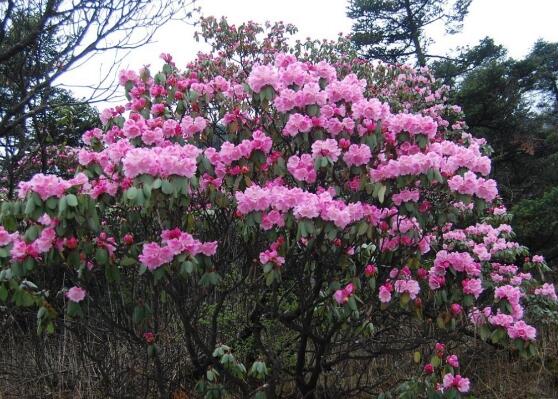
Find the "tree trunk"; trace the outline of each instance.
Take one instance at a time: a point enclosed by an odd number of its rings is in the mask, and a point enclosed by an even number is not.
[[[420,36],[419,31],[414,19],[414,15],[412,12],[411,6],[409,0],[405,0],[405,7],[407,15],[409,22],[410,33],[413,44],[415,48],[415,52],[417,59],[418,65],[422,67],[426,66],[426,59],[420,43]]]

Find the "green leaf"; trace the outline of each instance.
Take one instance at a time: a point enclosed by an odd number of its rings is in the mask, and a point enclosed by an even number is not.
[[[194,264],[190,261],[186,261],[181,264],[181,273],[184,274],[191,274],[194,270]]]
[[[132,320],[134,324],[138,324],[143,321],[143,320],[145,316],[145,308],[142,306],[135,306],[134,309],[133,313]]]
[[[367,231],[369,226],[367,222],[365,221],[359,222],[357,234],[359,236],[366,234]]]
[[[61,216],[66,209],[67,207],[67,201],[66,197],[62,197],[58,202],[58,215]]]
[[[25,272],[29,272],[32,271],[35,265],[35,261],[33,257],[28,256],[23,263],[23,270],[24,268]]]
[[[32,197],[29,197],[26,203],[26,206],[24,211],[25,215],[31,215],[35,209],[35,203]]]
[[[387,188],[385,185],[381,185],[381,186],[378,191],[378,198],[381,204],[382,202],[383,204],[385,197],[384,199]]]
[[[79,250],[75,249],[70,252],[67,258],[67,260],[68,264],[74,267],[78,267],[79,266],[81,262]]]
[[[0,301],[5,302],[6,302],[8,295],[8,291],[4,284],[0,285]]]
[[[79,303],[74,302],[70,301],[68,304],[67,308],[67,312],[70,317],[73,317],[82,315],[82,311],[80,306]]]
[[[56,209],[56,208],[58,204],[58,199],[54,197],[50,197],[46,202],[46,206],[50,209],[52,210]]]
[[[102,248],[97,248],[95,254],[95,258],[98,264],[103,265],[105,265],[108,261],[108,253],[106,249]]]
[[[485,341],[490,337],[491,333],[490,328],[486,325],[482,325],[479,331],[481,338],[481,339]]]
[[[71,207],[76,207],[78,206],[78,202],[77,197],[73,194],[69,194],[65,196],[67,204]]]
[[[352,297],[349,297],[348,302],[349,308],[353,311],[357,311],[358,309],[354,296],[350,296]]]
[[[162,187],[162,192],[167,195],[170,195],[174,193],[174,186],[167,180],[162,180],[161,189]]]
[[[130,187],[126,192],[126,197],[127,199],[132,201],[137,197],[138,193],[138,189],[135,187]]]
[[[123,266],[129,266],[133,265],[137,263],[136,259],[135,259],[131,257],[126,256],[121,260],[120,264]]]

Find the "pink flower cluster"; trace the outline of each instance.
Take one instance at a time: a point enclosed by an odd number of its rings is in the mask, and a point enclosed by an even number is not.
[[[496,300],[500,300],[504,299],[509,303],[512,309],[512,315],[516,321],[517,320],[523,317],[523,309],[521,305],[520,306],[520,301],[523,295],[520,288],[509,285],[504,285],[495,289],[494,296]]]
[[[366,145],[361,145],[351,144],[347,152],[345,153],[343,158],[347,166],[359,166],[368,164],[371,158],[371,153],[370,148]]]
[[[508,334],[511,339],[520,339],[526,341],[534,341],[536,338],[536,329],[533,327],[526,324],[522,319],[509,326],[507,330]]]
[[[558,298],[555,290],[555,286],[553,284],[549,283],[545,283],[540,287],[534,290],[535,295],[538,295],[546,297],[554,301],[558,301]]]
[[[302,154],[300,157],[296,155],[290,157],[287,163],[287,169],[296,180],[311,183],[315,182],[317,176],[316,171],[314,167],[314,162],[310,154]]]
[[[298,113],[294,113],[289,116],[289,118],[282,131],[283,135],[288,136],[294,137],[301,132],[306,133],[310,131],[313,126],[311,118],[307,116]]]
[[[414,280],[410,279],[400,279],[395,281],[394,287],[395,291],[401,294],[408,294],[410,298],[414,300],[420,292],[420,287],[418,282]]]
[[[259,93],[265,86],[269,86],[278,91],[280,87],[279,80],[279,75],[277,71],[273,66],[269,65],[254,65],[248,77],[247,82],[250,87],[254,92]]]
[[[483,291],[484,290],[482,287],[482,283],[480,279],[466,279],[462,280],[462,285],[463,293],[468,295],[472,295],[477,299]]]
[[[462,176],[458,175],[454,176],[448,180],[448,185],[451,190],[461,194],[474,195],[489,202],[495,199],[498,194],[496,183],[494,180],[490,179],[479,178],[473,172],[469,171]]]
[[[139,257],[140,262],[150,270],[154,270],[167,263],[171,263],[175,256],[182,254],[193,256],[200,254],[211,256],[215,254],[217,249],[217,241],[203,243],[193,238],[193,236],[177,229],[171,230],[164,230],[161,235],[163,246],[153,242],[144,244],[142,252]]]
[[[386,128],[391,132],[395,134],[406,132],[413,136],[420,134],[424,135],[431,139],[435,137],[438,127],[435,121],[431,117],[414,114],[410,114],[400,113],[401,114],[390,115],[390,117],[386,118],[385,123]]]
[[[26,243],[24,239],[19,236],[13,239],[13,245],[10,252],[12,259],[16,261],[24,261],[29,256],[38,259],[40,255],[49,251],[54,246],[56,239],[56,232],[54,227],[46,227],[41,232],[37,239],[30,243]]]
[[[370,176],[375,181],[382,181],[388,179],[393,179],[400,176],[425,174],[431,170],[439,170],[442,162],[442,157],[436,153],[430,152],[426,154],[420,153],[409,155],[403,155],[398,157],[397,160],[391,159],[387,163],[381,164],[376,168],[370,170]]]
[[[477,143],[472,144],[467,147],[460,145],[450,141],[444,140],[444,141],[432,143],[429,147],[429,150],[447,158],[445,158],[441,165],[441,171],[445,173],[452,174],[459,170],[461,168],[465,168],[473,172],[486,176],[490,173],[491,167],[491,163],[489,158],[481,154],[479,146]]]
[[[5,246],[10,244],[18,237],[18,233],[8,233],[3,226],[0,226],[0,246]]]
[[[195,146],[187,144],[185,145],[174,144],[166,147],[142,148],[135,148],[128,151],[122,160],[123,169],[124,173],[127,178],[133,178],[145,174],[153,176],[167,177],[175,175],[191,178],[195,174],[197,167],[197,157],[202,151]]]
[[[443,388],[447,390],[451,389],[455,389],[462,393],[468,392],[470,388],[470,380],[467,378],[465,378],[458,374],[454,376],[454,375],[449,373],[444,375],[443,380]]]
[[[338,146],[338,142],[334,139],[328,139],[324,140],[317,140],[313,143],[311,147],[312,151],[312,158],[316,159],[319,157],[324,157],[329,159],[330,161],[335,162],[337,161],[341,153],[341,150]]]
[[[429,271],[429,285],[431,289],[435,290],[445,285],[445,277],[448,269],[450,268],[457,272],[463,272],[470,277],[478,277],[481,273],[481,268],[479,263],[475,262],[469,253],[465,252],[449,252],[445,250],[437,252],[433,267]]]
[[[212,147],[208,148],[204,151],[204,154],[212,165],[216,167],[216,173],[218,177],[223,177],[226,172],[226,167],[239,160],[242,158],[249,158],[254,151],[260,151],[266,154],[270,152],[272,147],[272,139],[261,130],[257,130],[252,133],[252,140],[246,139],[236,146],[230,142],[227,141],[223,143],[219,151]]]
[[[194,134],[202,132],[206,128],[207,124],[207,120],[204,118],[199,116],[194,118],[186,114],[183,118],[180,124],[181,129],[183,137],[188,138],[192,137]],[[172,126],[168,126],[169,133],[172,133],[174,129]],[[169,120],[165,123],[172,122],[172,120]]]
[[[418,202],[419,200],[420,194],[418,190],[404,190],[399,193],[392,195],[392,200],[394,204],[398,206],[402,204],[404,202]]]
[[[284,213],[291,211],[296,219],[307,219],[320,218],[325,221],[332,221],[338,228],[343,229],[349,224],[366,218],[376,213],[374,206],[360,203],[360,202],[347,204],[339,200],[334,200],[329,192],[323,192],[319,194],[311,193],[298,188],[290,189],[284,186],[260,187],[256,185],[252,185],[243,192],[235,193],[238,211],[242,214],[247,214],[254,211],[267,211],[270,207],[274,210]]]
[[[54,175],[45,175],[41,173],[34,175],[28,182],[20,182],[18,186],[18,197],[22,199],[26,197],[29,192],[36,192],[42,200],[46,200],[51,197],[61,198],[69,188],[76,186],[85,186],[88,182],[88,178],[83,173],[79,173],[73,178],[68,181]]]

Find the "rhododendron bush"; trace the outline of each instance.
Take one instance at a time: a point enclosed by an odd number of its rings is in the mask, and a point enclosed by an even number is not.
[[[39,331],[53,332],[62,317],[75,333],[107,335],[101,324],[148,352],[148,370],[161,395],[192,380],[201,394],[218,398],[227,391],[255,397],[369,394],[391,391],[391,376],[369,371],[374,359],[393,352],[410,354],[422,382],[411,386],[431,387],[433,397],[457,397],[469,391],[469,380],[459,374],[457,357],[439,348],[431,355],[433,342],[464,336],[507,347],[527,357],[536,353],[537,332],[528,317],[528,298],[542,296],[548,303],[557,300],[553,285],[542,282],[545,262],[514,241],[507,211],[499,203],[496,181],[491,179],[487,143],[466,133],[459,108],[445,103],[446,88],[437,84],[427,70],[417,71],[407,66],[374,65],[333,51],[333,45],[288,48],[283,39],[284,25],[274,25],[261,43],[256,37],[263,29],[252,23],[238,28],[213,19],[203,20],[204,35],[215,51],[200,55],[182,71],[166,53],[162,71],[121,71],[119,78],[128,102],[102,113],[103,127],[85,132],[76,175],[69,179],[39,174],[19,185],[19,200],[2,205],[0,299],[20,306],[36,306]],[[164,359],[184,347],[179,374]]]

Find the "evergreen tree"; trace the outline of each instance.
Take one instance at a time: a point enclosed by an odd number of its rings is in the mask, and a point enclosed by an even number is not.
[[[432,40],[426,36],[424,31],[426,27],[438,21],[443,21],[448,33],[456,33],[461,29],[463,20],[472,0],[455,0],[451,1],[429,0],[350,0],[348,10],[348,16],[356,21],[353,27],[353,41],[366,58],[378,59],[388,62],[403,62],[414,56],[418,65],[425,66],[430,58],[435,56],[428,53],[428,48]]]

